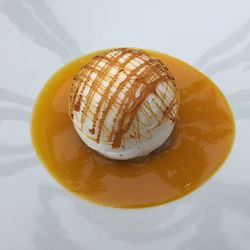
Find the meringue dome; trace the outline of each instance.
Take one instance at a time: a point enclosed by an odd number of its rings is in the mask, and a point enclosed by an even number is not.
[[[174,78],[166,67],[160,60],[150,57],[147,53],[139,49],[123,48],[118,48],[107,51],[96,56],[88,63],[82,67],[80,71],[72,80],[72,86],[69,98],[69,112],[75,128],[81,138],[88,146],[106,157],[113,159],[125,160],[141,156],[147,155],[160,146],[168,139],[174,127],[177,118],[179,102],[178,97],[178,91],[176,87]]]

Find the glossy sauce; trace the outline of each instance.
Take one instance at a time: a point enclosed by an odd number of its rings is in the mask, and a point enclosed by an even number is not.
[[[147,157],[126,161],[116,161],[105,158],[87,147],[81,140],[74,129],[68,110],[68,96],[70,88],[70,81],[84,64],[88,62],[93,56],[100,52],[93,53],[75,60],[58,71],[47,83],[39,95],[33,113],[31,129],[33,144],[40,158],[50,173],[65,187],[79,196],[99,204],[116,207],[143,207],[157,205],[177,199],[194,190],[208,179],[221,165],[229,153],[233,143],[235,129],[231,110],[225,98],[218,88],[205,76],[190,66],[181,61],[167,55],[152,51],[147,51],[152,57],[159,58],[169,69],[176,79],[176,84],[180,91],[180,101],[179,118],[172,136],[165,145]]]

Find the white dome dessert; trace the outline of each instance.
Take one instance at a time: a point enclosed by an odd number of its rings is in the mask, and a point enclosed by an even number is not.
[[[147,155],[160,146],[168,139],[174,127],[177,117],[179,101],[174,78],[166,67],[160,60],[152,58],[142,50],[125,48],[119,48],[107,51],[95,57],[88,63],[84,66],[73,80],[69,101],[70,114],[75,128],[84,143],[101,154],[109,158],[122,160],[134,158],[141,156]]]

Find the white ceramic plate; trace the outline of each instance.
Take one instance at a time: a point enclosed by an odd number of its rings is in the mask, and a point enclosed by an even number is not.
[[[116,249],[159,250],[250,249],[250,68],[250,1],[169,0],[139,1],[128,0],[124,1],[78,0],[73,1],[59,0],[0,0],[0,182],[0,250],[7,250],[65,250],[85,249],[90,250]],[[157,207],[131,210],[106,208],[89,203],[74,196],[58,184],[39,162],[31,144],[29,128],[32,108],[36,97],[46,81],[58,68],[80,55],[103,48],[120,46],[130,46],[153,49],[173,55],[195,66],[212,78],[229,99],[236,121],[236,138],[232,152],[222,168],[203,186],[191,194],[175,202]]]

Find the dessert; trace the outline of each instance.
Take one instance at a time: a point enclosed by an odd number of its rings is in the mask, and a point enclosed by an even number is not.
[[[119,48],[110,50],[95,56],[90,62],[83,66],[79,73],[73,78],[69,102],[70,115],[72,119],[75,129],[81,138],[88,146],[109,158],[116,159],[125,160],[147,155],[160,146],[165,142],[171,133],[177,120],[178,106],[178,94],[174,78],[165,65],[158,59],[151,58],[144,50],[124,48]]]
[[[146,50],[147,54],[152,58],[160,59],[163,64],[167,66],[175,78],[179,94],[178,119],[172,132],[167,144],[147,156],[128,160],[115,160],[104,157],[85,144],[76,132],[69,113],[68,97],[72,90],[72,79],[80,72],[82,67],[90,62],[98,55],[107,53],[111,50],[93,52],[76,59],[59,70],[48,80],[37,99],[32,116],[31,131],[33,144],[40,158],[51,175],[64,187],[80,197],[101,205],[116,207],[137,208],[157,205],[175,200],[195,190],[217,171],[229,154],[233,144],[235,131],[233,116],[230,107],[223,94],[214,83],[203,74],[191,66],[177,59],[163,53]]]

